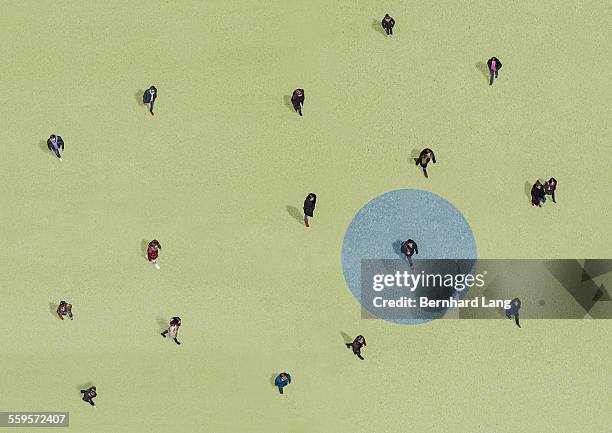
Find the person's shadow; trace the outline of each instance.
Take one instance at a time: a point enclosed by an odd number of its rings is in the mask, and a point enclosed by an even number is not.
[[[49,310],[52,315],[56,318],[58,318],[57,311],[58,304],[54,302],[50,302],[49,305]]]
[[[293,107],[293,105],[291,101],[291,96],[289,95],[285,95],[283,98],[283,102],[285,106],[287,106],[290,111],[295,111]]]
[[[91,381],[76,387],[79,391],[81,390],[85,390],[93,386],[94,386],[92,382]]]
[[[532,183],[528,181],[526,181],[524,187],[524,191],[526,196],[531,200],[531,195]]]
[[[150,242],[146,239],[143,239],[141,245],[140,255],[142,256],[148,261],[147,251],[149,243]]]
[[[48,153],[55,156],[52,151],[50,151],[47,144],[47,140],[40,140],[38,144],[38,146],[43,152]]]
[[[415,148],[413,148],[411,152],[411,158],[415,163],[418,161],[418,157],[419,157],[421,153],[421,149]]]
[[[280,374],[277,372],[276,372],[271,375],[270,382],[272,386],[272,387],[276,387],[275,382],[276,377]]]
[[[158,334],[164,330],[166,330],[168,327],[168,323],[165,318],[158,317],[156,320],[159,329],[157,332]]]
[[[340,331],[340,333],[343,339],[343,341],[345,345],[347,344],[352,343],[353,340],[349,335],[342,331]]]
[[[402,258],[401,246],[402,240],[395,240],[392,245],[393,251],[398,257]]]
[[[487,81],[490,79],[490,75],[489,70],[487,65],[481,61],[480,61],[475,64],[476,69],[479,70],[486,79]]]
[[[300,224],[303,223],[303,216],[300,212],[298,208],[294,206],[286,205],[286,209],[290,216],[297,220]]]
[[[144,90],[138,90],[135,95],[135,98],[139,106],[143,106],[144,105],[143,100]]]
[[[373,29],[378,32],[385,36],[387,36],[385,31],[383,27],[382,28],[381,20],[375,19],[373,19],[372,26]]]

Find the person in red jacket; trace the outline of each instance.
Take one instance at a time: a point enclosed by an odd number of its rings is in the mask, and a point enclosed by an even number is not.
[[[155,269],[159,269],[159,265],[157,264],[157,260],[159,252],[160,249],[161,251],[161,246],[158,240],[155,239],[148,243],[147,254],[148,260],[157,268]]]

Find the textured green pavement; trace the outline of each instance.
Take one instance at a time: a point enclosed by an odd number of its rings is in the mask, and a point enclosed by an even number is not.
[[[343,279],[340,258],[343,235],[354,214],[373,197],[397,188],[421,188],[441,195],[459,209],[471,225],[481,258],[602,258],[611,256],[611,94],[609,81],[612,10],[609,2],[415,2],[358,0],[178,1],[2,1],[0,16],[3,59],[0,86],[3,147],[0,159],[0,292],[2,303],[0,350],[0,410],[70,411],[72,433],[372,433],[449,432],[474,433],[611,432],[611,321],[525,321],[520,331],[507,321],[442,320],[418,327],[360,319],[360,310]],[[557,204],[534,210],[529,204],[528,189],[536,177],[558,179]],[[312,228],[306,231],[293,214],[311,190],[319,196]],[[425,180],[410,158],[421,147],[432,147],[438,160]],[[183,318],[180,348],[158,336],[170,316]],[[342,333],[366,335],[365,361],[359,361],[344,347]],[[160,90],[154,118],[139,103],[143,90],[153,83]],[[67,146],[60,164],[46,148],[45,140],[53,131],[63,137]],[[489,88],[482,66],[494,54],[504,63],[497,82]],[[143,257],[147,239],[161,241],[160,272]],[[292,113],[288,98],[294,87],[305,88],[304,118]],[[61,298],[74,303],[75,321],[61,321],[52,313]],[[98,387],[97,411],[80,401],[79,388],[90,383]],[[286,369],[294,378],[283,397],[272,386],[273,375]],[[396,18],[395,36],[386,39],[377,25],[386,11]]]

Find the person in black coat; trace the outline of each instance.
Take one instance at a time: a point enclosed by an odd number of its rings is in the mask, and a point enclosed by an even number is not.
[[[498,78],[498,73],[502,66],[502,64],[500,60],[495,57],[491,57],[487,62],[490,74],[490,80],[489,85],[493,85],[494,78]]]
[[[81,390],[80,393],[83,394],[82,400],[88,403],[95,408],[95,404],[93,400],[93,398],[97,397],[97,391],[95,386],[93,386],[85,390]]]
[[[430,160],[434,163],[436,163],[435,155],[434,154],[432,150],[428,148],[424,148],[421,152],[418,158],[415,159],[416,165],[421,165],[425,177],[428,178],[428,174],[426,169],[428,164]]]
[[[510,306],[505,312],[508,319],[511,319],[514,315],[515,323],[519,328],[521,328],[519,320],[519,313],[521,306],[521,302],[519,298],[516,298],[511,301]]]
[[[64,150],[64,142],[61,136],[52,134],[47,141],[47,144],[50,151],[53,151],[59,160],[60,161],[62,161],[62,158],[59,149]]]
[[[393,28],[395,24],[395,23],[394,19],[388,14],[386,14],[383,19],[381,24],[385,31],[387,35],[388,36],[389,36],[393,34]]]
[[[539,180],[538,179],[532,187],[531,192],[531,202],[532,206],[534,206],[541,207],[543,202],[545,201],[545,191],[543,186]]]
[[[415,241],[411,239],[409,239],[401,243],[401,248],[400,246],[401,253],[402,253],[406,256],[410,266],[412,267],[413,266],[412,257],[414,254],[418,254],[418,247]]]
[[[556,203],[555,195],[555,191],[557,186],[557,182],[555,178],[551,178],[546,182],[544,183],[543,187],[545,194],[546,195],[550,195],[552,199],[553,203]]]
[[[302,115],[302,107],[304,103],[304,90],[302,89],[295,89],[292,95],[291,100],[294,109],[301,117]]]
[[[364,337],[362,335],[358,335],[354,340],[352,343],[346,343],[347,348],[352,349],[353,353],[361,360],[365,360],[364,359],[361,354],[361,348],[366,346],[366,342]]]
[[[316,194],[313,193],[309,193],[304,202],[303,211],[304,209],[304,222],[306,227],[309,227],[309,223],[308,218],[312,218],[315,209],[316,201]]]
[[[155,86],[152,86],[144,92],[143,97],[143,104],[149,104],[149,111],[151,115],[154,115],[153,109],[154,105],[154,103],[158,95],[158,94],[157,90]]]

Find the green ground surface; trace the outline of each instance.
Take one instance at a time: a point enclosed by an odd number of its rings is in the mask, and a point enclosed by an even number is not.
[[[520,331],[506,321],[442,320],[418,327],[360,319],[360,309],[344,283],[340,261],[342,236],[355,213],[374,196],[398,188],[422,188],[442,195],[462,212],[475,232],[480,258],[610,257],[610,67],[611,6],[609,2],[516,2],[286,1],[2,1],[0,21],[4,60],[0,82],[3,147],[0,163],[0,246],[1,343],[0,410],[70,411],[72,432],[359,433],[429,432],[610,432],[611,379],[610,321],[526,320]],[[526,184],[551,175],[559,180],[558,204],[535,209],[529,205]],[[311,190],[319,195],[313,228],[305,230],[292,214]],[[425,180],[410,161],[414,149],[433,147],[439,160]],[[366,361],[360,362],[345,349],[341,333],[367,336]],[[182,316],[181,347],[161,339],[159,331],[173,314]],[[481,64],[494,54],[504,62],[498,83],[489,88]],[[157,116],[151,118],[139,103],[142,91],[151,84],[158,86]],[[164,245],[158,272],[144,258],[145,241],[155,237]],[[43,142],[54,131],[67,142],[62,164],[54,159]],[[287,95],[298,86],[307,91],[303,119],[291,112]],[[74,303],[75,321],[60,322],[51,311],[61,298]],[[272,388],[272,375],[285,369],[295,378],[283,397]],[[99,387],[97,411],[79,400],[79,388],[90,383]],[[386,11],[398,21],[392,40],[384,37],[377,24]]]

